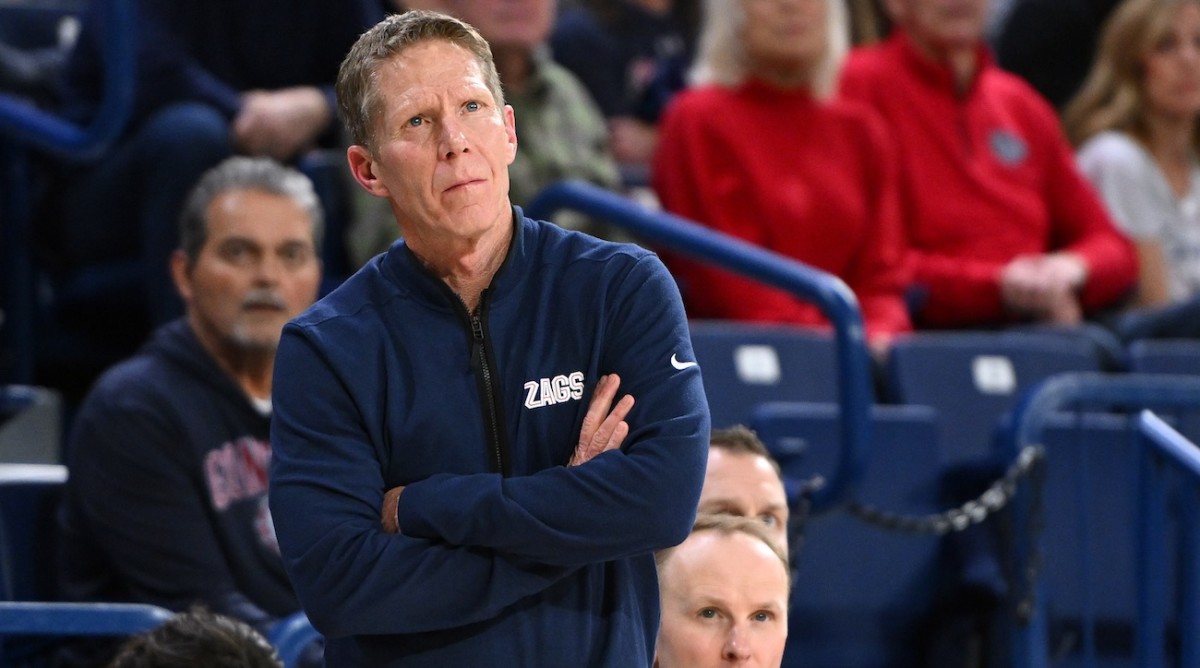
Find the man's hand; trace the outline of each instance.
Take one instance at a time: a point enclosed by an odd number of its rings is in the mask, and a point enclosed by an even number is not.
[[[381,524],[384,531],[390,534],[398,534],[400,531],[397,514],[398,506],[398,500],[405,487],[403,486],[398,486],[387,491],[384,496],[381,511]]]
[[[621,164],[648,165],[652,160],[658,141],[658,131],[654,125],[631,117],[615,117],[608,120],[610,148],[615,160]]]
[[[1086,265],[1082,259],[1072,253],[1056,253],[1045,255],[1021,256],[1007,264],[1001,273],[1000,284],[1002,298],[1008,308],[1015,312],[1031,316],[1040,321],[1062,324],[1076,324],[1082,319],[1082,308],[1077,296],[1079,290],[1085,282],[1087,273]]]
[[[314,145],[316,139],[332,119],[325,96],[316,87],[295,87],[272,91],[257,90],[244,93],[242,97],[242,107],[232,125],[233,141],[238,150],[248,155],[265,155],[284,162]]]
[[[624,420],[635,403],[632,395],[624,395],[615,406],[611,405],[619,387],[620,379],[615,373],[600,378],[583,421],[579,440],[568,466],[576,466],[584,463],[605,451],[619,448],[629,431],[629,426]]]

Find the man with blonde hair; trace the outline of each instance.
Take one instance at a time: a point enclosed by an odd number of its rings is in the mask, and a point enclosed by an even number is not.
[[[388,18],[362,36],[345,59],[338,81],[339,104],[355,144],[347,150],[352,175],[367,192],[387,200],[404,238],[285,329],[277,364],[270,504],[286,566],[307,614],[328,640],[326,658],[332,666],[644,666],[652,660],[659,604],[652,553],[684,540],[694,519],[707,450],[709,415],[680,297],[671,276],[653,254],[636,246],[611,243],[527,217],[510,203],[508,169],[517,151],[513,109],[504,104],[489,46],[471,26],[445,15],[416,11]]]

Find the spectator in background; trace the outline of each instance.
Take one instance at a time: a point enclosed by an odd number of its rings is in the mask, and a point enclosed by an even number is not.
[[[855,291],[863,310],[869,341],[880,352],[893,335],[911,329],[902,294],[906,286],[895,165],[884,131],[867,112],[830,98],[848,41],[845,13],[841,0],[710,0],[705,6],[704,26],[691,88],[678,95],[664,116],[652,180],[665,210],[840,276]],[[785,292],[706,265],[680,259],[669,263],[679,281],[690,316],[820,326],[827,322],[817,308]]]
[[[1118,333],[1127,338],[1200,336],[1200,158],[1200,0],[1125,0],[1113,14],[1104,31],[1097,60],[1083,88],[1067,110],[1064,120],[1070,137],[1079,147],[1078,160],[1082,169],[1102,195],[1118,225],[1134,238],[1141,266],[1133,306],[1141,307],[1118,321]]]
[[[510,197],[514,204],[525,205],[544,187],[562,179],[581,179],[609,189],[620,187],[619,173],[610,152],[603,118],[587,91],[573,74],[551,58],[548,41],[556,13],[556,0],[444,0],[447,12],[474,26],[487,41],[492,50],[507,101],[515,112],[518,141],[517,156],[510,168]]]
[[[261,634],[244,622],[199,608],[177,614],[157,628],[131,637],[122,643],[121,650],[107,668],[285,668],[275,650]]]
[[[996,67],[983,40],[987,0],[966,0],[951,4],[936,0],[886,0],[886,7],[898,27],[885,43],[852,52],[841,78],[844,98],[865,102],[879,112],[899,147],[898,165],[914,287],[914,319],[917,327],[987,327],[1023,323],[1073,325],[1119,305],[1132,288],[1137,269],[1133,246],[1114,226],[1100,199],[1078,170],[1053,109],[1024,82]]]
[[[312,147],[338,144],[332,86],[340,60],[357,35],[381,16],[377,0],[276,0],[245,3],[234,0],[141,0],[135,4],[137,52],[132,117],[117,144],[93,161],[62,165],[50,211],[57,224],[46,240],[61,264],[70,267],[119,258],[140,259],[151,319],[158,324],[179,314],[181,306],[167,273],[167,263],[176,242],[174,224],[186,193],[204,171],[234,153],[292,161]],[[91,122],[104,91],[104,67],[100,45],[107,38],[101,18],[105,0],[90,2],[79,39],[65,70],[63,114],[81,123]]]
[[[790,573],[785,552],[763,525],[750,519],[726,515],[699,515],[690,536],[679,546],[659,552],[656,558],[660,585],[662,616],[654,664],[655,668],[716,668],[733,665],[778,668],[782,662],[788,631],[788,602],[790,594]]]
[[[677,288],[658,258],[641,248],[602,241],[522,216],[509,202],[507,169],[518,150],[513,108],[506,106],[490,49],[479,33],[462,21],[437,13],[415,11],[389,17],[361,37],[343,63],[337,86],[341,114],[354,141],[347,154],[350,170],[366,192],[387,200],[404,238],[285,328],[277,357],[270,504],[285,563],[308,616],[327,639],[329,665],[409,668],[503,664],[530,666],[645,666],[651,661],[659,608],[652,552],[684,540],[695,515],[709,436],[708,409]]]
[[[284,324],[307,308],[316,297],[321,271],[316,251],[322,231],[322,212],[309,179],[266,158],[233,157],[206,173],[189,196],[180,223],[180,247],[171,257],[171,274],[186,306],[186,316],[163,326],[137,355],[104,373],[83,403],[72,429],[66,460],[71,471],[60,519],[60,583],[66,600],[141,602],[181,611],[198,602],[217,613],[245,621],[265,635],[276,621],[301,609],[282,565],[267,504],[267,468],[271,455],[269,435],[274,354]],[[108,652],[112,648],[80,646],[70,649],[75,654]]]
[[[585,0],[579,7],[563,11],[555,27],[551,40],[554,58],[577,76],[597,103],[606,120],[613,155],[621,166],[627,182],[644,181],[657,143],[657,122],[667,101],[684,86],[686,69],[691,62],[700,21],[700,0]]]
[[[706,473],[698,508],[700,513],[721,513],[759,520],[765,525],[776,542],[787,551],[789,544],[788,528],[789,518],[789,506],[780,468],[758,436],[742,424],[731,427],[712,430]]]

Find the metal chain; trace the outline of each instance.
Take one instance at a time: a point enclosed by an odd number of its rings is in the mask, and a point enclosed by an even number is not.
[[[939,513],[924,515],[908,515],[887,511],[856,501],[850,501],[847,505],[848,512],[866,522],[886,529],[905,533],[943,535],[964,530],[971,526],[982,522],[1008,505],[1022,480],[1030,477],[1045,456],[1042,447],[1030,445],[1023,448],[1004,475],[991,484],[981,495],[958,506]],[[1040,499],[1040,484],[1035,493]]]
[[[1014,614],[1020,622],[1027,623],[1031,621],[1036,605],[1036,584],[1043,565],[1040,537],[1045,525],[1043,492],[1046,473],[1044,464],[1045,450],[1040,446],[1027,446],[1026,449],[1037,448],[1037,461],[1033,464],[1029,474],[1031,489],[1028,522],[1026,529],[1028,534],[1023,572],[1017,574],[1017,583],[1014,589]]]
[[[1042,446],[1030,445],[1023,448],[1002,477],[993,482],[985,492],[975,499],[941,513],[917,516],[889,512],[855,501],[847,503],[848,513],[870,524],[889,530],[915,534],[943,536],[979,524],[1008,506],[1014,497],[1021,482],[1027,479],[1030,484],[1029,520],[1026,528],[1028,540],[1023,568],[1019,567],[1019,557],[1011,550],[1010,577],[1017,582],[1013,589],[1013,613],[1019,621],[1026,623],[1031,619],[1036,603],[1036,583],[1042,567],[1042,557],[1039,538],[1044,526],[1043,492],[1045,473],[1045,452]],[[798,504],[788,524],[788,539],[793,582],[797,580],[798,557],[804,544],[812,492],[822,487],[825,481],[820,475],[803,482]]]

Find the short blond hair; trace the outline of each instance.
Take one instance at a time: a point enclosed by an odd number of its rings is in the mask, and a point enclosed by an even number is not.
[[[788,556],[763,523],[757,520],[725,513],[698,513],[689,536],[703,532],[710,531],[726,535],[745,534],[765,544],[778,559],[787,577],[788,590],[790,594],[792,575]],[[656,565],[660,575],[667,561],[679,546],[659,550],[655,555]]]
[[[336,91],[340,115],[352,142],[365,147],[374,155],[376,147],[374,139],[375,125],[382,111],[382,97],[378,89],[378,74],[380,66],[414,45],[430,41],[445,41],[463,48],[472,54],[479,63],[487,86],[499,109],[504,106],[503,92],[489,45],[472,26],[456,18],[437,12],[422,10],[412,10],[407,12],[388,16],[359,37],[342,62],[336,82]]]

